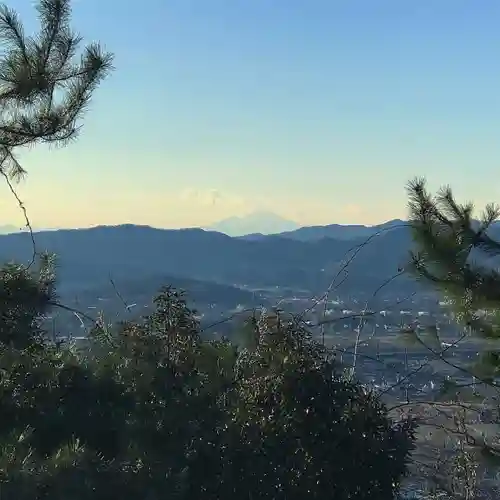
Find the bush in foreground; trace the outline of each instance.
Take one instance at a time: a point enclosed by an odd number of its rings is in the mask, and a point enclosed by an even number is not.
[[[4,497],[66,499],[156,498],[204,499],[265,498],[282,499],[323,498],[389,499],[396,494],[413,441],[413,429],[410,423],[393,424],[379,400],[357,383],[344,379],[326,352],[292,321],[264,315],[249,329],[248,347],[242,348],[225,341],[203,341],[195,316],[185,303],[182,294],[165,287],[155,300],[156,310],[141,321],[121,324],[114,328],[96,327],[84,349],[70,344],[55,345],[41,336],[39,322],[52,303],[46,280],[38,283],[21,268],[4,276],[2,291],[12,290],[12,279],[21,298],[19,282],[40,293],[28,295],[38,309],[19,302],[14,306],[30,312],[32,321],[28,328],[25,314],[12,315],[6,337],[0,338],[0,410],[3,417],[0,427],[1,492]],[[15,343],[17,326],[22,343]]]

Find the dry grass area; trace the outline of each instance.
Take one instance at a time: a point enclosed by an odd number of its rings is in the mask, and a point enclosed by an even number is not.
[[[397,418],[410,414],[420,422],[417,434],[416,447],[412,455],[410,483],[435,487],[442,494],[447,493],[452,498],[499,498],[498,481],[495,475],[499,465],[494,462],[500,462],[500,424],[481,421],[485,404],[443,402],[430,404],[422,403],[412,403],[392,410],[393,417]]]
[[[396,334],[371,337],[366,334],[360,336],[356,373],[373,381],[384,377],[388,385],[395,388],[382,396],[395,420],[410,415],[419,422],[415,449],[412,455],[411,475],[408,480],[410,492],[431,487],[436,488],[439,494],[427,498],[475,500],[486,498],[498,500],[500,496],[498,489],[500,482],[495,476],[500,466],[500,429],[498,413],[494,411],[500,407],[499,391],[489,387],[480,386],[467,370],[479,360],[477,353],[493,348],[498,349],[498,344],[472,338],[468,338],[448,351],[444,360],[419,345],[409,345]],[[327,344],[342,349],[353,345],[356,339],[355,334],[327,336]],[[460,390],[436,396],[446,377],[465,386]],[[352,355],[343,355],[344,362],[352,363]],[[404,391],[405,384],[412,387],[410,391]],[[398,386],[397,377],[405,381]],[[457,339],[446,339],[449,345]],[[411,402],[402,401],[407,395]],[[430,381],[434,389],[429,390]]]

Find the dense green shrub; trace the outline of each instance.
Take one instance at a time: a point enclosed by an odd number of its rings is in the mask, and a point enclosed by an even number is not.
[[[128,497],[133,498],[271,498],[392,498],[405,471],[414,431],[409,423],[393,425],[380,401],[358,383],[344,379],[322,348],[293,322],[264,316],[246,333],[254,338],[247,348],[239,348],[225,341],[210,342],[200,339],[198,323],[180,293],[166,287],[157,298],[155,312],[138,322],[121,324],[114,328],[97,326],[82,349],[70,344],[56,345],[41,337],[36,317],[22,339],[33,333],[32,341],[18,345],[10,340],[0,344],[0,384],[2,491],[17,498],[62,498],[85,499]],[[41,288],[37,303],[50,303],[50,296]],[[11,285],[6,280],[1,284],[5,290]],[[37,289],[34,279],[28,286]],[[25,320],[18,326],[27,329]]]

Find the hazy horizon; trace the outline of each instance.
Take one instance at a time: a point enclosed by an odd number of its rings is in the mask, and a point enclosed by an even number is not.
[[[73,25],[88,40],[99,40],[116,54],[116,71],[98,88],[85,120],[81,137],[63,150],[50,150],[38,147],[19,155],[29,175],[18,189],[34,227],[78,227],[132,223],[164,227],[206,226],[233,215],[238,216],[257,210],[269,210],[303,225],[338,223],[371,224],[406,216],[405,183],[415,175],[427,176],[431,189],[450,182],[458,198],[471,198],[480,206],[499,199],[496,183],[486,181],[497,173],[500,160],[498,87],[500,68],[494,63],[500,44],[496,21],[500,12],[500,3],[486,0],[479,7],[472,2],[449,0],[431,3],[394,0],[365,1],[293,0],[281,4],[264,0],[226,2],[215,0],[203,2],[149,0],[141,5],[141,22],[137,22],[137,3],[127,0],[117,4],[95,0],[75,0]],[[23,215],[5,185],[1,200],[2,218],[15,225],[23,225]],[[32,2],[13,2],[29,32],[37,28]]]
[[[32,227],[34,232],[73,229],[86,229],[101,226],[108,226],[112,227],[126,225],[148,226],[160,229],[196,229],[213,230],[220,231],[214,227],[233,218],[244,220],[247,216],[248,217],[258,214],[267,214],[277,216],[281,218],[286,222],[295,223],[298,227],[319,226],[335,224],[346,226],[354,225],[377,226],[399,218],[394,218],[365,224],[354,222],[345,222],[341,223],[336,221],[331,221],[324,224],[301,224],[291,219],[287,219],[279,214],[265,211],[256,210],[251,212],[245,213],[240,216],[234,216],[230,215],[222,219],[212,221],[205,225],[195,225],[185,226],[179,225],[175,226],[164,226],[138,222],[129,222],[125,221],[120,222],[99,224],[91,223],[86,225],[72,226],[46,226],[42,227],[34,225]],[[0,234],[4,234],[5,229],[11,229],[17,231],[29,231],[25,224],[21,224],[17,225],[13,223],[4,222],[0,224]]]

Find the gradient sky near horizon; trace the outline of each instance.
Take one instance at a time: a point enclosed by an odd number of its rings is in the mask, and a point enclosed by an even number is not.
[[[88,40],[98,40],[115,53],[115,71],[97,91],[78,141],[59,151],[37,148],[20,154],[29,175],[18,189],[35,227],[77,227],[128,222],[166,227],[206,225],[224,217],[267,209],[303,224],[350,223],[375,223],[406,215],[405,183],[415,175],[427,176],[431,189],[450,182],[458,197],[474,200],[478,206],[500,199],[500,186],[494,175],[500,173],[500,2],[496,0],[306,0],[74,0],[73,25]],[[5,186],[1,199],[2,223],[22,224],[22,215]],[[22,15],[28,33],[38,28],[32,1],[6,0]]]

